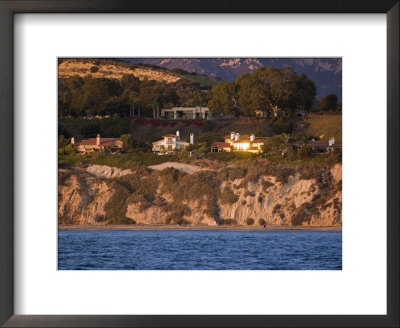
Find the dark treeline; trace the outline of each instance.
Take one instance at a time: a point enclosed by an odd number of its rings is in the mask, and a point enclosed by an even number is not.
[[[78,117],[104,115],[117,115],[121,117],[132,116],[146,116],[156,118],[160,117],[161,108],[171,108],[175,106],[208,106],[214,114],[242,116],[254,116],[257,109],[266,111],[268,116],[276,116],[278,109],[284,109],[290,114],[297,110],[309,111],[315,103],[315,98],[317,89],[314,82],[302,74],[298,75],[291,67],[280,68],[263,67],[256,70],[252,74],[244,73],[234,82],[222,82],[210,89],[196,82],[183,78],[174,83],[164,83],[151,80],[140,80],[133,75],[124,75],[121,80],[114,79],[73,76],[67,79],[59,79],[58,110],[59,117]],[[329,95],[328,99],[323,99],[325,110],[337,105],[337,95]]]
[[[317,89],[314,82],[304,74],[299,75],[290,67],[281,68],[267,67],[262,67],[257,69],[251,74],[247,73],[243,74],[234,82],[224,82],[219,84],[213,88],[213,96],[208,105],[211,111],[216,114],[224,114],[252,116],[255,110],[264,110],[275,114],[279,108],[290,111],[299,110],[309,111],[314,103]]]
[[[133,75],[124,75],[121,80],[114,79],[73,76],[67,79],[59,79],[58,90],[58,113],[59,117],[82,117],[90,115],[92,116],[117,115],[121,117],[128,116],[151,116],[155,118],[160,116],[160,110],[163,108],[171,108],[174,106],[206,106],[211,96],[211,91],[197,83],[185,79],[181,79],[174,83],[167,84],[151,80],[140,80]]]

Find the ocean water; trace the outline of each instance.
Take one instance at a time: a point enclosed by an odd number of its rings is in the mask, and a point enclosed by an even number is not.
[[[320,231],[217,231],[171,230],[166,231],[152,230],[136,230],[83,231],[61,230],[58,237],[58,270],[65,270],[342,270],[342,232]]]

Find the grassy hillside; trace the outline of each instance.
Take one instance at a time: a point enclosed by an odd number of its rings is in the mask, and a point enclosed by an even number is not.
[[[88,59],[61,59],[58,66],[58,70],[59,78],[67,78],[76,75],[83,77],[90,75],[95,78],[106,78],[121,79],[124,74],[131,74],[140,79],[141,80],[147,79],[167,83],[175,83],[181,78],[165,69],[129,64],[109,59]]]
[[[296,129],[296,134],[302,134],[313,135],[317,136],[322,140],[329,140],[329,138],[333,137],[338,140],[342,140],[342,113],[325,113],[322,115],[314,113],[311,113],[305,122],[302,121],[297,124]]]
[[[59,59],[58,72],[60,78],[68,78],[75,75],[82,77],[90,75],[95,78],[104,78],[121,79],[123,75],[128,74],[133,75],[141,80],[147,79],[169,84],[175,83],[181,80],[187,80],[198,83],[202,86],[211,87],[219,83],[219,80],[195,73],[189,73],[183,70],[171,70],[153,65],[137,64],[132,64],[125,62],[111,59],[81,58]]]

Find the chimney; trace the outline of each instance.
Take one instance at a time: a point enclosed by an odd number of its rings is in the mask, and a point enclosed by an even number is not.
[[[255,136],[256,135],[252,134],[250,136],[250,141],[254,142],[253,141],[255,140]]]
[[[332,146],[335,142],[335,138],[333,137],[329,139],[329,146]]]
[[[71,144],[74,145],[75,144],[75,140],[73,136],[71,139]]]
[[[231,132],[230,137],[231,140],[234,140],[235,138],[235,133],[233,132]]]
[[[190,144],[192,144],[193,146],[194,142],[194,135],[192,132],[190,135]]]
[[[97,134],[96,141],[96,146],[100,146],[100,134]]]
[[[235,133],[235,141],[239,141],[240,139],[240,134],[239,133]]]
[[[176,136],[178,141],[180,139],[180,135],[179,131],[176,131]]]

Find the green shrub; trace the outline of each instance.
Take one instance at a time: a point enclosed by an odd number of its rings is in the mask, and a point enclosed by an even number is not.
[[[58,149],[58,154],[62,155],[75,154],[78,152],[72,144],[67,144],[67,145]]]
[[[265,225],[267,224],[265,223],[267,223],[265,219],[259,219],[258,222],[258,224],[262,226]]]
[[[265,179],[261,180],[262,186],[264,191],[265,191],[271,187],[272,186],[274,186],[274,184],[267,180],[263,180]]]
[[[293,131],[293,125],[288,121],[283,120],[285,119],[279,118],[271,121],[270,126],[273,133],[277,135],[284,133],[291,134]]]
[[[226,186],[220,196],[220,200],[221,204],[230,204],[234,203],[238,200],[238,196],[232,192],[230,188],[227,187]]]
[[[276,204],[273,209],[272,214],[276,214],[277,212],[281,210],[282,206],[281,204]]]
[[[220,224],[225,225],[237,225],[237,221],[233,219],[222,219],[220,222]]]
[[[97,66],[91,66],[90,69],[91,74],[92,73],[96,73],[99,69],[99,67]]]
[[[208,132],[212,131],[215,128],[216,124],[212,121],[210,120],[208,120],[204,122],[201,128],[203,132]]]
[[[216,172],[212,171],[201,171],[189,175],[174,169],[165,169],[159,173],[161,178],[161,191],[169,193],[173,198],[175,203],[180,203],[183,201],[200,201],[200,206],[204,205],[206,208],[204,212],[218,221],[219,211],[218,201],[220,181],[219,180]]]
[[[67,172],[62,171],[58,170],[58,185],[64,185],[66,180],[70,177],[70,174]]]
[[[263,153],[268,154],[281,154],[283,150],[287,149],[287,145],[289,138],[289,136],[285,134],[279,134],[268,138],[264,143],[263,148],[262,146]]]
[[[253,218],[247,218],[246,220],[246,224],[249,225],[253,225],[255,222]]]
[[[248,190],[245,192],[245,196],[248,197],[255,197],[255,193]]]
[[[219,171],[219,176],[222,181],[227,181],[244,178],[245,177],[247,173],[247,169],[245,168],[239,167],[236,167],[232,168],[224,168]]]

